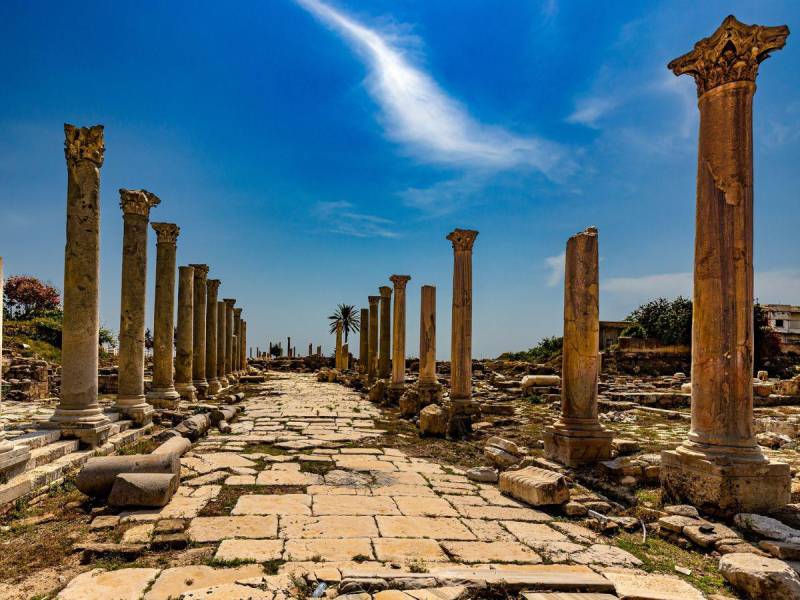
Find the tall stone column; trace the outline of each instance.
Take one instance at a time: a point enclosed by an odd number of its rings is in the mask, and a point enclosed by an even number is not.
[[[313,344],[311,343],[309,343],[308,348],[308,355],[309,357],[313,355]]]
[[[359,332],[360,336],[359,343],[359,371],[362,375],[366,375],[368,371],[368,360],[369,352],[368,348],[369,342],[369,309],[363,308],[360,311],[360,319]]]
[[[146,401],[144,391],[145,350],[145,317],[148,229],[150,209],[160,204],[160,199],[148,191],[120,189],[120,207],[123,213],[124,228],[123,233],[120,321],[119,333],[117,410],[124,416],[140,426],[151,422],[153,409]]]
[[[672,61],[668,66],[676,75],[691,74],[697,85],[700,120],[697,187],[692,345],[692,418],[688,439],[676,449],[662,452],[662,491],[666,501],[690,502],[702,510],[722,516],[744,513],[765,513],[790,501],[790,476],[788,464],[768,461],[756,442],[753,429],[753,187],[752,110],[758,66],[771,52],[782,48],[789,33],[787,26],[768,27],[745,25],[729,15],[713,35],[698,42],[690,52]]]
[[[241,316],[243,309],[238,307],[233,309],[234,329],[234,336],[235,340],[233,352],[232,369],[235,374],[238,374],[241,369],[241,358],[240,354],[241,348]]]
[[[369,308],[369,327],[368,350],[367,360],[368,366],[367,374],[368,376],[368,383],[374,382],[377,375],[378,351],[379,323],[379,310],[380,296],[368,296]]]
[[[208,265],[202,264],[190,264],[194,270],[193,293],[193,321],[192,342],[193,346],[192,359],[192,378],[198,399],[206,398],[208,387],[206,368],[206,319],[207,277],[209,269]]]
[[[612,434],[601,426],[598,419],[597,391],[600,366],[599,341],[599,301],[598,236],[596,227],[589,227],[585,231],[570,237],[567,243],[565,265],[561,416],[555,424],[546,428],[544,435],[545,452],[548,457],[569,466],[575,466],[610,459]]]
[[[210,397],[216,396],[220,391],[222,387],[222,383],[219,378],[217,369],[218,365],[218,290],[221,282],[217,279],[208,279],[206,285],[207,289],[206,302],[206,358],[205,362],[206,378],[208,382],[207,396]]]
[[[228,298],[224,300],[226,307],[225,316],[226,314],[226,340],[225,363],[225,371],[229,384],[235,383],[235,376],[233,372],[234,334],[234,307],[236,300]]]
[[[190,266],[180,266],[179,271],[178,303],[177,342],[175,356],[175,387],[182,398],[191,401],[196,401],[196,389],[193,384],[192,371],[193,349],[194,268]]]
[[[380,304],[380,325],[379,340],[378,377],[382,379],[386,379],[390,377],[391,367],[391,361],[390,357],[391,347],[391,300],[392,288],[382,285],[379,289],[381,301]]]
[[[227,314],[225,301],[217,301],[217,374],[221,388],[226,388],[231,384],[227,376],[226,367],[227,335]]]
[[[172,223],[152,223],[152,227],[157,234],[156,277],[154,309],[153,358],[153,377],[151,389],[147,396],[148,401],[155,406],[174,409],[180,396],[174,386],[174,370],[173,366],[174,350],[174,317],[176,266],[176,250],[177,240],[180,230],[178,226]]]
[[[342,344],[342,324],[340,320],[336,324],[336,334],[335,357],[335,368],[339,370],[343,369]]]
[[[387,391],[389,400],[396,404],[404,392],[405,370],[406,317],[406,286],[411,277],[407,275],[392,275],[389,279],[393,283],[394,301],[393,322],[392,371],[391,383]]]
[[[451,241],[454,252],[453,288],[452,307],[451,372],[450,412],[449,433],[451,437],[462,438],[470,433],[473,416],[479,414],[479,408],[471,399],[472,389],[472,251],[478,231],[456,229],[446,237]]]
[[[62,350],[62,370],[61,393],[59,405],[47,426],[60,429],[64,437],[76,437],[85,445],[94,446],[102,444],[108,437],[110,423],[98,403],[99,321],[99,170],[103,163],[104,153],[103,127],[78,128],[65,124],[65,153],[68,175],[66,240],[63,297]]]
[[[436,287],[429,285],[424,285],[421,289],[420,322],[419,367],[419,376],[417,384],[418,400],[418,407],[422,408],[433,403],[440,404],[442,397],[442,387],[436,376]]]
[[[240,370],[244,372],[248,371],[247,338],[247,321],[242,319],[241,326],[240,355]]]

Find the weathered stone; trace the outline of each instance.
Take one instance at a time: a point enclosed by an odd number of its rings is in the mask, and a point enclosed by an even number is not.
[[[735,515],[734,522],[739,528],[766,538],[792,543],[800,543],[800,531],[787,526],[775,519],[757,514],[743,514]]]
[[[443,437],[447,432],[447,414],[443,408],[438,405],[433,404],[421,409],[419,416],[419,426],[421,435],[426,436]]]
[[[557,375],[526,375],[521,380],[520,385],[523,391],[527,391],[531,388],[536,387],[546,387],[561,386],[561,377]]]
[[[117,476],[123,473],[164,473],[179,476],[180,472],[180,458],[174,454],[152,454],[148,455],[132,455],[97,457],[90,458],[79,473],[75,481],[76,487],[86,495],[94,497],[107,497],[111,492]]]
[[[704,600],[703,594],[678,577],[658,574],[647,574],[631,570],[609,570],[601,573],[607,578],[613,582],[617,596],[622,600]]]
[[[559,473],[535,467],[526,467],[526,468],[514,471],[507,471],[501,474],[499,480],[499,486],[502,491],[533,506],[562,504],[568,501],[570,496],[568,485],[565,477]]]
[[[732,553],[721,557],[719,564],[719,569],[724,578],[733,586],[741,591],[752,600],[794,600],[800,597],[800,576],[790,565],[778,559],[761,557],[750,553]]]
[[[74,578],[57,596],[58,600],[127,600],[139,600],[144,592],[159,573],[159,569],[147,568],[132,568],[110,571],[96,569],[83,573]]]
[[[108,500],[109,505],[119,507],[139,506],[144,507],[161,507],[166,505],[177,490],[179,483],[179,475],[172,473],[123,473],[116,476]]]
[[[489,483],[495,483],[499,480],[499,475],[497,470],[490,467],[474,467],[466,471],[466,477],[474,481]]]

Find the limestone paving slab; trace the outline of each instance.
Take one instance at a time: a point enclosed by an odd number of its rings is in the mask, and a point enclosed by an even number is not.
[[[320,515],[399,515],[400,513],[392,497],[368,497],[344,495],[321,495],[313,497],[313,515]]]
[[[264,562],[281,559],[283,552],[284,541],[279,539],[225,539],[221,543],[214,556],[215,560],[225,561],[248,560],[252,560],[256,562]]]
[[[195,542],[214,542],[229,538],[276,538],[278,529],[278,519],[276,515],[259,516],[255,515],[244,515],[240,516],[198,517],[192,520],[187,532],[191,540]]]
[[[280,537],[287,539],[302,538],[373,538],[379,535],[376,523],[372,516],[346,516],[336,515],[334,516],[282,516],[280,523]]]
[[[230,515],[311,515],[311,496],[304,494],[269,494],[265,495],[254,494],[240,496]]]
[[[334,539],[315,538],[311,539],[287,539],[284,556],[285,560],[300,561],[347,561],[357,559],[372,560],[374,556],[371,542],[369,538],[338,538]]]
[[[145,568],[130,568],[111,571],[105,571],[101,569],[94,569],[81,574],[74,578],[56,597],[60,600],[139,600],[146,589],[159,573],[159,569]]]
[[[232,568],[216,568],[204,565],[194,565],[169,568],[162,571],[151,588],[144,597],[144,600],[167,600],[179,598],[181,594],[187,591],[206,588],[210,586],[234,583],[239,580],[263,576],[264,572],[262,566],[255,564]]]
[[[459,519],[444,517],[439,518],[429,517],[389,516],[377,516],[376,520],[382,537],[397,538],[427,538],[439,540],[473,540],[477,538]]]
[[[385,562],[393,562],[404,563],[408,561],[439,562],[448,562],[449,558],[435,540],[427,539],[397,538],[377,538],[372,540],[377,560]]]
[[[460,562],[471,563],[528,563],[535,564],[543,562],[541,557],[528,547],[518,542],[499,541],[495,542],[484,542],[480,541],[470,542],[445,541],[441,544],[447,552]]]

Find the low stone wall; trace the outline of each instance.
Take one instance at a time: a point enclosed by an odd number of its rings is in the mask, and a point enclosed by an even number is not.
[[[603,372],[611,374],[666,376],[679,372],[689,375],[691,366],[691,355],[687,348],[685,353],[678,353],[670,352],[665,354],[650,351],[644,352],[624,352],[620,350],[605,350],[601,363]]]

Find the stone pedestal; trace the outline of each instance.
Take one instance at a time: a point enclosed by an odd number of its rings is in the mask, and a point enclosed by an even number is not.
[[[359,332],[359,364],[358,369],[362,376],[366,375],[368,371],[369,337],[369,309],[362,308],[360,309]]]
[[[565,275],[564,308],[564,330],[562,358],[562,387],[561,416],[555,424],[545,429],[544,438],[545,454],[550,458],[568,466],[577,466],[611,458],[611,444],[612,434],[601,426],[598,419],[597,389],[600,366],[599,343],[599,300],[598,237],[596,228],[592,227],[572,237],[567,241]]]
[[[368,296],[369,308],[369,335],[368,342],[367,371],[367,380],[370,385],[376,380],[378,359],[379,309],[380,296]]]
[[[388,379],[391,374],[391,301],[392,289],[386,285],[379,288],[380,296],[380,320],[379,343],[378,366],[378,377],[382,379]]]
[[[229,387],[230,383],[227,377],[226,368],[227,329],[227,318],[226,303],[218,300],[216,309],[217,315],[217,375],[221,389]]]
[[[215,396],[219,393],[222,386],[217,374],[218,358],[218,290],[221,282],[217,279],[208,279],[206,285],[207,289],[206,302],[206,359],[205,363],[206,377],[208,382],[207,395],[209,398]]]
[[[173,366],[174,346],[174,317],[177,238],[180,230],[178,226],[172,223],[153,223],[152,227],[157,234],[156,278],[154,312],[153,355],[153,378],[151,391],[147,395],[148,402],[154,406],[166,408],[175,408],[180,397],[174,386],[174,370]]]
[[[436,288],[430,285],[426,285],[421,287],[420,324],[419,363],[419,376],[416,389],[417,393],[417,401],[420,409],[430,404],[440,404],[442,400],[442,387],[436,376]]]
[[[175,356],[175,388],[183,399],[194,402],[197,398],[192,375],[193,343],[194,271],[192,266],[180,266],[179,271],[177,341]]]
[[[141,426],[152,421],[153,407],[146,402],[144,391],[145,347],[145,315],[148,227],[150,210],[161,202],[158,197],[144,190],[130,190],[120,189],[120,206],[123,212],[124,229],[123,234],[120,324],[119,333],[117,410],[126,418]]]
[[[450,418],[448,427],[450,436],[457,439],[463,438],[470,433],[473,418],[480,414],[480,409],[472,400],[472,359],[471,355],[472,317],[472,250],[478,231],[456,229],[447,236],[453,246],[454,258],[452,313],[451,362],[451,387],[449,411]]]
[[[394,300],[393,323],[392,372],[391,382],[387,391],[389,402],[396,405],[403,394],[405,387],[405,353],[406,331],[406,286],[411,277],[407,275],[391,275],[390,280],[393,284]]]
[[[729,15],[713,35],[698,42],[692,51],[672,61],[668,66],[676,75],[691,74],[697,83],[700,126],[698,159],[692,345],[692,419],[688,439],[675,450],[662,452],[662,490],[665,501],[691,503],[708,512],[726,517],[741,512],[765,513],[790,501],[790,472],[788,464],[769,461],[756,442],[753,430],[753,188],[752,107],[758,65],[773,51],[783,47],[789,32],[787,26],[767,27],[744,25]]]
[[[65,153],[68,175],[65,262],[63,294],[62,355],[62,376],[60,401],[54,414],[45,427],[58,428],[65,437],[77,437],[84,445],[95,446],[105,443],[111,425],[98,403],[99,321],[99,170],[103,163],[104,151],[103,127],[78,128],[65,124]]]
[[[193,293],[193,330],[192,341],[193,345],[192,362],[192,375],[193,383],[198,398],[203,399],[207,397],[208,385],[206,370],[206,331],[207,283],[208,265],[202,264],[191,264],[194,270]]]

